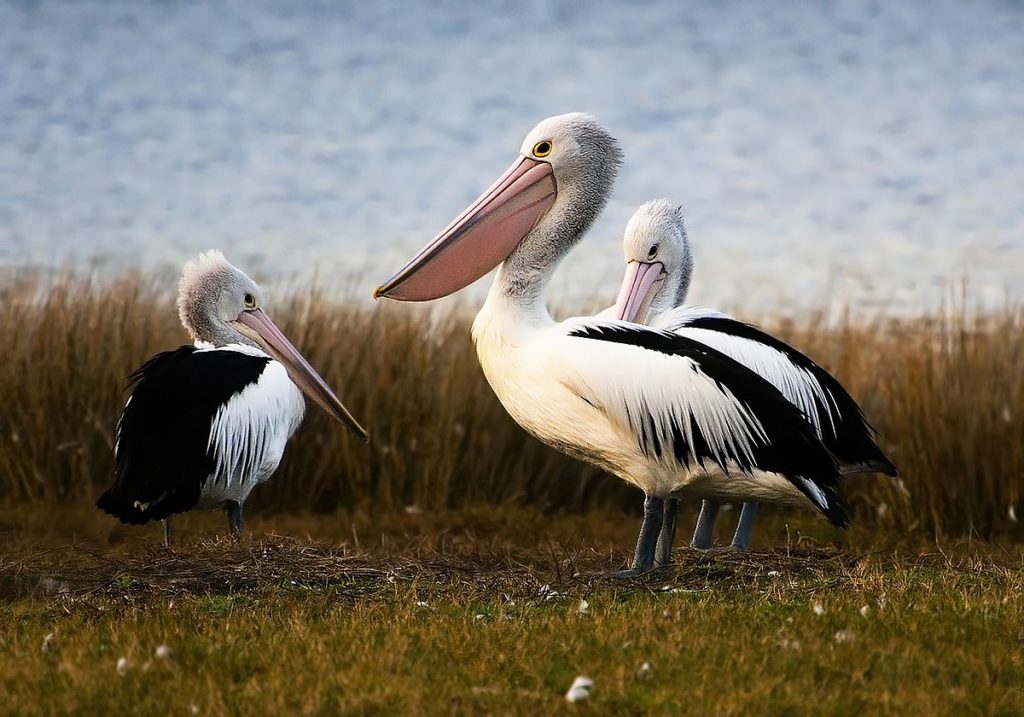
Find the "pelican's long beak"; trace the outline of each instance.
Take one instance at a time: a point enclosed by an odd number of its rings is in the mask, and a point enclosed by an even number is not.
[[[633,323],[646,323],[649,310],[655,294],[655,284],[664,272],[664,265],[660,262],[646,262],[632,261],[627,264],[627,268],[615,307],[615,318]]]
[[[321,377],[278,328],[266,313],[260,309],[244,310],[233,323],[241,333],[259,344],[275,359],[285,366],[291,379],[307,397],[340,422],[364,441],[368,441],[368,434],[348,411]]]
[[[518,244],[536,225],[556,201],[557,188],[551,165],[522,156],[482,195],[439,234],[400,271],[374,291],[374,298],[384,297],[404,301],[427,301],[443,297],[462,289],[486,274],[507,258]]]

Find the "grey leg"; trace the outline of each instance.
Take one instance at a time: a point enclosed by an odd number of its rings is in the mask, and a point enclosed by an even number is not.
[[[753,523],[757,513],[758,503],[754,502],[747,502],[743,504],[731,547],[735,550],[744,550],[748,548],[750,535]]]
[[[713,540],[714,530],[714,525],[721,505],[717,501],[703,500],[701,508],[695,529],[691,542],[691,547],[700,550],[706,550],[711,548]]]
[[[232,501],[228,501],[225,505],[225,509],[228,517],[231,532],[235,535],[240,535],[243,531],[243,518],[242,507],[239,503]]]
[[[646,572],[654,566],[654,559],[659,535],[662,528],[664,509],[664,499],[646,495],[644,503],[644,516],[638,537],[633,560],[629,569],[613,573],[613,577],[626,578],[632,578]]]
[[[676,522],[679,504],[679,499],[670,498],[665,500],[664,515],[655,555],[654,564],[657,568],[671,564],[671,553],[676,531]]]
[[[164,547],[171,547],[173,542],[172,521],[171,515],[163,520],[164,534]]]

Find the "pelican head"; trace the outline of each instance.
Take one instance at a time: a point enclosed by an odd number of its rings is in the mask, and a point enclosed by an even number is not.
[[[646,323],[650,314],[657,315],[684,303],[690,284],[693,268],[693,258],[688,240],[681,206],[664,199],[656,199],[640,206],[628,222],[625,232],[623,246],[627,268],[615,308],[615,318],[638,323]]]
[[[181,322],[195,342],[220,347],[239,344],[257,348],[285,366],[291,379],[307,397],[365,441],[368,435],[314,369],[278,328],[264,310],[267,302],[265,294],[259,285],[243,272],[228,262],[220,251],[205,252],[186,264],[179,284],[178,307]]]
[[[179,283],[178,306],[180,320],[195,342],[209,343],[219,347],[234,343],[239,343],[262,348],[260,343],[238,329],[240,317],[246,312],[266,306],[267,300],[262,288],[246,274],[228,262],[220,251],[211,250],[186,263]]]
[[[595,117],[580,112],[546,118],[527,134],[516,160],[499,179],[443,230],[400,271],[374,291],[375,298],[385,297],[405,301],[426,301],[446,296],[468,286],[504,261],[528,238],[533,245],[528,253],[536,265],[550,266],[566,253],[602,209],[610,193],[622,156],[616,140]]]

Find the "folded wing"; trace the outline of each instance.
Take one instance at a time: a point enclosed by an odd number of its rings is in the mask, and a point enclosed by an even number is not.
[[[112,486],[97,501],[98,507],[126,523],[139,524],[164,518],[195,506],[206,482],[216,471],[219,457],[210,435],[219,411],[246,388],[257,383],[270,361],[269,357],[228,350],[208,350],[185,346],[176,350],[160,353],[145,363],[129,377],[130,396],[119,418],[116,431],[114,480]]]
[[[845,524],[847,516],[838,492],[838,473],[835,463],[802,413],[768,381],[725,354],[690,337],[615,321],[584,319],[566,323],[565,345],[558,355],[574,391],[635,437],[638,446],[648,457],[685,466],[705,466],[712,462],[727,471],[764,471],[783,474],[835,524]]]
[[[840,461],[842,472],[879,471],[895,477],[896,468],[876,443],[874,431],[856,402],[835,377],[803,353],[762,330],[722,313],[700,307],[681,307],[659,315],[653,323],[654,327],[692,338],[729,356],[768,380],[809,418],[826,446]]]

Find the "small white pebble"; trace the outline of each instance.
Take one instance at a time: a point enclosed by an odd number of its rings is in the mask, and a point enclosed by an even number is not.
[[[775,570],[771,570],[767,572],[767,576],[772,577],[778,576],[780,574],[779,571]]]
[[[482,613],[478,613],[476,614],[475,615],[475,620],[482,620],[486,618],[486,615]]]
[[[160,644],[155,650],[155,656],[160,659],[169,659],[172,653],[171,648],[165,644]]]
[[[869,605],[865,605],[860,608],[859,612],[860,612],[861,616],[865,617],[865,618],[869,616],[870,612],[870,608]]]
[[[835,633],[834,638],[836,642],[848,642],[853,640],[854,636],[852,632],[845,630],[840,630]]]
[[[411,515],[418,515],[423,513],[423,510],[418,506],[414,504],[404,506],[404,513]]]
[[[1011,502],[1008,507],[1008,516],[1011,521],[1015,523],[1019,521],[1018,520],[1015,509],[1015,505]]]
[[[41,648],[44,653],[50,652],[54,649],[55,645],[55,635],[52,631],[44,637]]]
[[[428,603],[425,601],[419,600],[421,601],[416,601],[415,604],[418,607],[427,607]]]
[[[199,706],[194,703],[190,703],[189,708],[191,714],[199,714]]]
[[[815,603],[812,607],[814,614],[819,616],[824,615],[826,611],[824,607],[821,603]]]
[[[579,603],[577,608],[577,612],[582,615],[588,614],[589,612],[590,605],[588,601],[583,598]]]
[[[593,687],[593,681],[589,678],[585,676],[576,677],[571,686],[565,695],[565,699],[570,703],[574,703],[588,698]]]
[[[640,666],[637,671],[637,676],[643,676],[650,672],[651,668],[650,664],[647,662],[643,662]]]
[[[127,673],[128,669],[128,661],[126,657],[122,656],[117,661],[116,665],[116,669],[119,675],[123,676]]]

